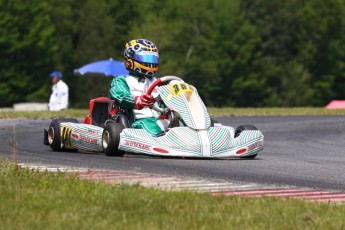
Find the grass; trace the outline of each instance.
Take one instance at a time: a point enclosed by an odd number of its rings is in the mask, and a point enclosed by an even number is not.
[[[345,109],[335,109],[315,108],[307,107],[303,108],[299,107],[300,108],[208,108],[209,116],[299,116],[304,115],[308,116],[323,115],[345,115]],[[89,114],[89,110],[85,109],[68,109],[70,110],[58,111],[0,111],[0,119],[24,119],[28,118],[33,119],[45,118],[60,117],[78,117],[76,118],[84,117]]]
[[[0,119],[37,119],[44,118],[63,117],[76,117],[74,118],[84,117],[89,114],[89,110],[85,109],[68,109],[70,110],[56,111],[1,111],[0,114]]]
[[[263,198],[246,198],[234,196],[223,196],[213,197],[207,194],[184,191],[180,192],[169,192],[145,188],[138,185],[132,186],[122,184],[114,185],[108,185],[101,182],[97,183],[81,180],[74,175],[63,173],[38,172],[20,168],[11,163],[0,161],[0,223],[1,229],[120,229],[345,229],[345,221],[343,217],[345,205],[335,205],[311,203],[299,200],[289,199]]]

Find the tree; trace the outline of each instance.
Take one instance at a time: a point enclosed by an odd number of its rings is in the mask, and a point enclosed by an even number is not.
[[[160,54],[160,60],[159,75],[177,75],[198,88],[199,92],[208,105],[213,105],[218,94],[216,92],[219,87],[219,83],[220,79],[218,74],[216,60],[215,44],[212,11],[212,4],[208,1],[199,1],[195,0],[189,1],[184,1],[173,0],[162,2],[153,1],[145,5],[146,8],[142,9],[146,13],[145,17],[139,17],[142,21],[139,26],[131,28],[129,35],[135,38],[144,37],[153,41],[158,47]],[[146,12],[154,12],[154,14],[150,14]]]
[[[15,1],[1,1],[0,22],[0,50],[0,61],[2,65],[0,72],[1,81],[0,82],[0,106],[11,106],[11,103],[35,100],[43,100],[48,97],[49,93],[48,85],[50,84],[49,79],[47,84],[42,83],[47,77],[47,68],[53,60],[49,56],[52,46],[52,38],[54,31],[49,15],[50,11],[49,4],[38,0],[31,1],[22,1],[20,5]]]
[[[80,67],[91,62],[112,58],[120,52],[115,49],[115,27],[112,18],[112,12],[109,11],[107,2],[105,1],[96,2],[92,0],[88,0],[82,5],[77,13],[78,20],[76,22],[77,28],[75,46],[73,52],[75,60],[74,64],[75,64],[74,68]],[[74,106],[79,107],[84,107],[88,106],[88,101],[93,98],[103,95],[107,96],[110,85],[111,78],[90,76],[75,76],[76,79],[76,83],[73,89],[76,92]]]
[[[335,0],[325,2],[321,0],[305,1],[292,0],[279,2],[266,0],[256,1],[247,0],[241,3],[247,18],[250,22],[259,32],[262,42],[258,48],[264,57],[271,59],[271,63],[274,63],[276,74],[269,76],[267,83],[267,87],[272,89],[274,93],[266,99],[266,105],[291,106],[322,105],[336,94],[333,90],[335,79],[343,79],[344,74],[341,69],[343,57],[342,47],[344,36],[343,26],[344,2]],[[263,66],[263,69],[269,69],[271,66]],[[291,95],[295,95],[297,99],[293,99]]]
[[[70,87],[70,107],[86,107],[89,99],[108,93],[110,78],[91,78],[73,76],[73,70],[90,62],[111,57],[123,61],[123,49],[126,41],[137,38],[146,38],[153,41],[159,47],[160,59],[159,76],[168,75],[177,75],[198,88],[200,94],[208,106],[255,106],[322,106],[332,99],[345,99],[345,93],[345,4],[344,0],[284,0],[280,1],[260,0],[199,0],[181,1],[177,0],[161,1],[148,0],[144,1],[127,0],[125,4],[119,0],[107,0],[96,2],[92,0],[48,0],[44,1],[0,0],[0,61],[2,65],[0,72],[0,106],[10,106],[14,103],[36,100],[47,101],[50,93],[51,82],[48,76],[51,71],[56,70],[63,72],[65,80]]]

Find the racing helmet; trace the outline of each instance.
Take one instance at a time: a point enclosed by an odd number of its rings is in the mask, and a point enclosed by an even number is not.
[[[131,40],[126,43],[124,51],[125,64],[127,71],[134,72],[140,75],[147,76],[153,76],[157,73],[159,63],[158,62],[159,56],[157,47],[154,43],[146,39],[134,39],[136,40]]]

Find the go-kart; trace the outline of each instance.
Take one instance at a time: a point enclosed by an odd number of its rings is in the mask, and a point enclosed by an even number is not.
[[[232,127],[222,125],[211,118],[195,87],[188,84],[176,76],[166,76],[156,80],[146,92],[151,95],[154,89],[157,94],[156,101],[162,101],[166,107],[162,108],[157,106],[153,108],[162,114],[157,122],[164,130],[161,136],[153,136],[144,130],[131,128],[131,122],[130,115],[123,109],[116,105],[115,101],[105,97],[96,98],[90,101],[90,114],[86,116],[83,123],[79,123],[75,118],[63,118],[53,119],[48,129],[44,129],[44,144],[50,146],[53,151],[68,151],[103,152],[108,156],[123,156],[126,152],[133,153],[159,156],[180,157],[215,158],[255,158],[259,152],[263,150],[264,136],[254,125],[241,125],[236,130]]]

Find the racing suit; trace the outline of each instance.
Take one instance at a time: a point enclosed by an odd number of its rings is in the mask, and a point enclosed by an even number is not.
[[[53,111],[57,111],[65,109],[69,108],[68,107],[68,101],[69,89],[66,83],[61,80],[60,79],[57,83],[52,86],[52,93],[50,97],[48,107],[49,105],[49,110]]]
[[[134,99],[136,96],[140,96],[146,93],[151,84],[158,78],[154,77],[139,77],[131,75],[126,75],[122,76],[116,77],[112,80],[109,92],[110,94],[110,98],[116,101],[117,105],[124,109],[131,109],[133,117],[133,121],[132,128],[144,129],[153,136],[156,136],[162,133],[163,131],[157,123],[159,113],[151,108],[145,107],[140,110],[136,109],[134,103]],[[155,88],[152,93],[152,97],[156,97],[158,94]]]

